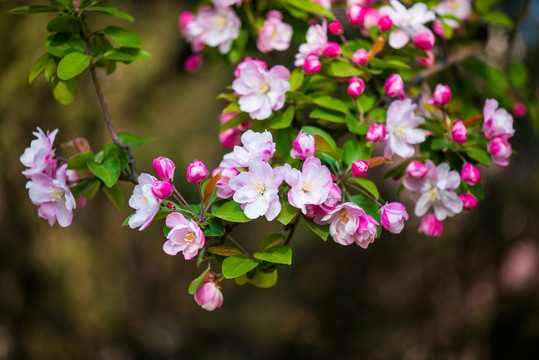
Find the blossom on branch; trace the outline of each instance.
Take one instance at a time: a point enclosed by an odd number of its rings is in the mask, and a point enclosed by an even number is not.
[[[33,134],[37,139],[32,140],[29,147],[26,148],[20,159],[21,163],[28,168],[21,173],[30,179],[34,174],[45,173],[50,177],[54,177],[54,173],[56,170],[56,161],[54,158],[54,152],[53,145],[58,128],[51,132],[44,133],[41,128],[37,127],[37,132],[33,132]]]
[[[161,200],[155,196],[152,190],[153,185],[157,180],[156,178],[143,172],[138,178],[138,184],[134,188],[133,193],[129,200],[129,206],[130,206],[137,211],[130,217],[128,224],[132,230],[140,226],[139,231],[141,231],[148,227],[159,210]]]
[[[387,112],[386,128],[387,134],[384,156],[389,159],[394,154],[404,158],[413,156],[415,152],[414,144],[418,144],[425,141],[426,135],[425,131],[417,128],[417,127],[425,122],[424,118],[414,115],[414,111],[418,105],[412,104],[411,98],[402,101],[398,100],[393,101],[390,105]]]
[[[176,255],[181,250],[186,260],[190,260],[197,255],[199,250],[205,245],[205,237],[203,232],[197,223],[193,220],[189,220],[183,215],[177,212],[173,212],[166,217],[166,226],[171,229],[167,236],[168,240],[163,244],[163,251],[169,255]]]
[[[195,301],[204,309],[208,311],[212,311],[216,309],[221,307],[223,302],[223,296],[217,281],[215,273],[209,272],[200,288],[195,292],[194,297]]]
[[[282,22],[282,13],[276,10],[272,10],[267,14],[267,18],[262,27],[258,31],[257,48],[264,53],[274,50],[283,51],[289,49],[293,31],[291,25]]]

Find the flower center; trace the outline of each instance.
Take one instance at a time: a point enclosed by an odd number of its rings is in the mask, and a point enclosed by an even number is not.
[[[264,193],[266,190],[266,188],[263,182],[259,180],[258,180],[254,185],[256,191],[261,194],[265,194]]]
[[[400,127],[398,128],[397,128],[395,132],[397,137],[400,139],[404,138],[405,134],[405,130],[401,127]]]
[[[340,215],[340,222],[344,227],[347,224],[348,220],[348,216],[347,216],[349,211],[350,210],[346,209],[342,211]]]
[[[270,88],[269,87],[266,83],[261,83],[258,88],[258,95],[264,94],[268,92]]]
[[[49,186],[49,188],[51,199],[50,201],[52,202],[56,202],[61,200],[64,194],[64,192],[56,188],[54,188],[51,186]]]
[[[144,195],[140,201],[141,204],[148,204],[149,202],[148,200]]]
[[[439,191],[437,187],[435,187],[430,190],[430,198],[431,202],[433,202],[441,199],[441,197]]]
[[[450,9],[454,11],[458,10],[459,6],[456,1],[450,1],[449,6]]]
[[[302,190],[305,192],[309,192],[313,190],[313,183],[312,181],[307,179],[308,180],[304,180],[302,187]]]
[[[188,243],[192,243],[195,239],[195,234],[192,232],[190,232],[186,234],[184,238],[184,241]]]
[[[213,22],[216,28],[221,31],[225,30],[227,22],[227,18],[223,15],[218,15],[213,18]]]

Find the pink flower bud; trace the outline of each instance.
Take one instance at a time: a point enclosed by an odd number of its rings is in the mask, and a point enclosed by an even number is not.
[[[160,178],[164,180],[170,180],[172,181],[174,177],[175,165],[171,160],[162,156],[158,158],[153,160],[153,167],[155,171]]]
[[[209,172],[206,167],[204,163],[195,159],[194,159],[193,163],[189,164],[186,175],[187,175],[187,180],[191,183],[197,183],[205,179],[209,174]]]
[[[435,63],[435,59],[434,55],[432,51],[426,51],[427,57],[421,57],[417,58],[418,61],[424,65],[428,67],[433,67]]]
[[[487,146],[487,150],[491,153],[492,161],[497,165],[503,167],[507,166],[509,163],[508,159],[512,153],[512,149],[510,143],[503,137],[498,136],[492,139]]]
[[[199,305],[204,309],[208,311],[212,311],[216,309],[221,307],[223,302],[223,296],[221,291],[215,278],[215,274],[211,271],[207,276],[202,285],[194,294],[194,298],[198,305]]]
[[[481,176],[479,171],[475,166],[470,163],[466,163],[463,167],[461,171],[461,178],[463,182],[471,186],[476,185],[479,181]]]
[[[516,118],[521,117],[525,115],[527,110],[525,104],[521,102],[516,102],[513,108],[513,113]]]
[[[173,203],[169,202],[164,205],[169,209],[174,210],[176,209],[176,207]]]
[[[452,131],[452,137],[455,142],[462,144],[466,142],[467,138],[467,130],[463,122],[458,120],[453,122]]]
[[[339,44],[334,42],[328,42],[326,45],[326,46],[323,51],[323,55],[329,57],[336,57],[342,54]]]
[[[76,204],[77,209],[80,209],[86,206],[87,202],[87,198],[83,196],[80,196]]]
[[[366,135],[366,140],[371,143],[374,143],[378,141],[384,140],[386,136],[386,129],[384,125],[382,124],[373,124],[369,129]]]
[[[368,59],[368,52],[364,49],[362,48],[358,50],[352,55],[352,60],[355,65],[360,65],[362,66],[366,64]]]
[[[154,196],[155,196],[159,199],[165,199],[172,195],[173,191],[173,186],[170,181],[166,180],[162,180],[164,181],[155,181],[152,186],[151,190]]]
[[[401,232],[404,226],[404,221],[408,220],[408,215],[405,208],[403,204],[396,202],[392,202],[394,203],[387,204],[381,207],[381,225],[387,230],[392,233],[396,234]]]
[[[461,194],[459,197],[463,204],[463,209],[466,210],[472,210],[477,204],[477,200],[474,195],[468,194]]]
[[[219,133],[219,140],[224,149],[232,149],[236,146],[241,144],[241,134],[237,126],[233,128],[229,129]]]
[[[316,205],[307,204],[305,205],[307,213],[305,214],[304,214],[307,219],[312,219],[318,214],[322,211],[321,210],[320,206]]]
[[[404,99],[405,97],[404,88],[404,84],[403,80],[401,76],[395,73],[390,76],[386,81],[384,85],[384,87],[385,91],[388,96],[393,97],[395,96],[401,98],[399,99]]]
[[[305,160],[309,157],[314,156],[316,152],[316,145],[314,137],[300,130],[300,131],[296,139],[293,140],[293,148],[290,153],[292,158],[297,159]]]
[[[378,27],[381,32],[384,32],[390,30],[393,24],[390,17],[386,15],[387,16],[382,16],[378,21]]]
[[[413,40],[415,46],[421,49],[426,51],[431,49],[433,47],[435,40],[434,34],[429,30],[424,32],[417,34]]]
[[[442,38],[445,38],[445,33],[444,28],[442,22],[437,19],[433,22],[432,28],[434,32]]]
[[[191,54],[186,60],[184,64],[184,68],[187,72],[191,73],[195,73],[199,71],[201,69],[202,65],[202,61],[203,59],[201,55],[197,54]]]
[[[351,169],[352,167],[352,173],[354,177],[365,177],[370,166],[368,162],[363,160],[358,160],[353,163],[352,164]]]
[[[187,26],[190,22],[196,19],[195,15],[187,11],[184,12],[183,12],[179,15],[178,19],[180,31],[182,33],[184,33]]]
[[[360,77],[353,76],[349,81],[347,92],[351,97],[359,97],[365,90],[365,84],[363,80],[364,79],[358,78]]]
[[[317,56],[313,54],[307,56],[304,62],[303,69],[303,71],[307,74],[311,74],[319,72],[321,70],[322,66]]]
[[[451,90],[447,85],[438,84],[435,89],[435,90],[433,94],[432,104],[434,105],[441,106],[445,106],[449,101],[450,100],[452,95]]]
[[[438,220],[434,214],[430,214],[425,216],[421,220],[420,225],[418,231],[419,233],[423,233],[428,236],[435,237],[440,237],[443,229],[442,222]]]
[[[346,13],[350,22],[353,26],[359,26],[363,25],[364,21],[364,11],[362,11],[362,7],[358,5],[353,5],[346,10]]]
[[[407,175],[413,178],[421,179],[425,177],[425,176],[428,172],[428,167],[424,164],[418,161],[415,160],[410,162],[407,166],[406,171]]]
[[[340,22],[339,21],[335,19],[330,25],[329,23],[328,29],[331,33],[337,35],[341,35],[343,32],[342,26]]]

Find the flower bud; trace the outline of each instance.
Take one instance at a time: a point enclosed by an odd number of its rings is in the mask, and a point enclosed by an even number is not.
[[[164,180],[170,180],[172,181],[174,177],[175,165],[171,160],[162,156],[158,158],[153,160],[153,167],[155,171],[160,178]]]
[[[223,296],[221,291],[215,279],[215,274],[211,271],[207,276],[202,285],[194,294],[194,298],[198,305],[199,305],[204,309],[208,311],[212,311],[216,309],[221,307],[223,302]]]
[[[378,141],[384,140],[386,136],[386,129],[384,124],[374,124],[369,128],[367,133],[366,136],[366,140],[371,143],[374,143]]]
[[[309,157],[314,156],[316,152],[316,145],[314,137],[300,130],[300,131],[296,139],[293,140],[293,148],[290,152],[291,158],[305,160]]]
[[[158,198],[159,199],[165,199],[172,195],[173,191],[173,186],[170,181],[166,180],[162,180],[164,181],[155,181],[152,186],[151,190],[154,196]]]
[[[378,21],[378,27],[381,32],[384,32],[390,30],[393,24],[391,19],[390,17],[386,15],[387,16],[382,16]]]
[[[428,172],[428,167],[424,164],[418,161],[415,160],[410,162],[407,166],[406,171],[407,175],[413,178],[421,179],[425,177],[425,176]]]
[[[204,180],[209,174],[209,172],[206,167],[204,163],[195,159],[193,160],[195,161],[188,166],[186,176],[187,174],[187,180],[191,183],[197,183]]]
[[[467,130],[463,122],[458,120],[453,122],[452,131],[452,137],[455,142],[462,144],[466,142],[467,138]]]
[[[463,167],[461,171],[461,178],[463,182],[471,186],[472,186],[478,183],[480,179],[480,173],[478,169],[473,165],[470,163],[466,163]]]
[[[413,40],[415,46],[422,50],[428,51],[429,50],[433,47],[435,40],[434,34],[429,30],[424,32],[417,34]]]
[[[201,69],[202,65],[202,61],[203,59],[201,55],[197,54],[193,54],[188,57],[184,63],[184,68],[187,72],[191,73],[195,73],[199,71]]]
[[[424,65],[428,67],[433,67],[435,63],[435,59],[434,55],[432,51],[426,51],[427,57],[418,57],[417,60]]]
[[[362,7],[358,5],[353,5],[346,10],[346,13],[350,22],[353,26],[359,26],[363,25],[364,19],[364,12],[362,11]]]
[[[364,49],[362,48],[358,50],[352,55],[352,60],[355,65],[360,65],[362,66],[366,64],[368,59],[368,52]]]
[[[468,194],[461,194],[459,197],[463,204],[463,209],[466,210],[472,210],[477,204],[477,200],[474,195]]]
[[[443,229],[442,222],[438,220],[434,214],[425,215],[421,220],[418,230],[419,233],[423,233],[428,236],[435,237],[440,237]]]
[[[433,22],[432,27],[433,31],[440,37],[445,39],[445,31],[442,22],[437,19]]]
[[[335,19],[330,25],[329,23],[328,29],[331,33],[337,35],[341,35],[343,32],[342,26],[340,22],[339,21]]]
[[[401,76],[395,73],[390,76],[386,81],[384,85],[384,87],[385,91],[388,96],[393,97],[395,96],[401,98],[399,99],[404,99],[405,97],[404,88],[404,84],[403,80]]]
[[[307,74],[311,74],[319,72],[321,70],[322,66],[317,56],[313,54],[307,56],[304,62],[303,69],[303,71]]]
[[[323,53],[324,56],[331,57],[336,57],[342,54],[341,49],[338,43],[332,42],[328,42],[322,53]]]
[[[396,202],[392,202],[394,203],[387,204],[381,207],[381,223],[384,228],[390,232],[396,234],[401,232],[404,226],[404,221],[408,220],[408,215],[405,208],[403,204]]]
[[[365,90],[365,85],[364,80],[358,77],[354,76],[349,80],[349,83],[347,91],[348,95],[355,98],[359,97]]]
[[[353,163],[352,164],[351,169],[352,167],[352,173],[354,177],[365,177],[370,166],[368,162],[363,160],[358,160]]]
[[[512,153],[512,149],[510,143],[503,137],[496,137],[491,140],[487,146],[487,150],[491,153],[492,161],[497,165],[503,167],[507,166],[509,163],[508,159]]]
[[[434,94],[433,92],[432,104],[435,105],[440,106],[444,106],[448,103],[451,98],[452,95],[451,90],[447,85],[438,84],[435,89]]]
[[[521,117],[525,115],[526,113],[526,108],[525,104],[521,102],[516,102],[513,108],[513,113],[516,118]]]

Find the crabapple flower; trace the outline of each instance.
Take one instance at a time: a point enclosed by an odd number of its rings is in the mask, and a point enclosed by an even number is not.
[[[153,194],[154,195],[159,199],[165,199],[172,195],[173,191],[173,186],[170,181],[166,180],[162,180],[164,181],[155,181],[152,186],[151,190]]]
[[[402,100],[405,99],[404,87],[404,83],[402,77],[399,75],[395,73],[396,74],[393,74],[388,78],[384,84],[384,89],[387,95],[391,97],[398,97]]]
[[[435,16],[434,12],[428,10],[426,5],[420,2],[414,4],[409,10],[397,0],[390,0],[391,6],[382,6],[379,11],[382,16],[389,16],[392,22],[397,28],[390,33],[389,40],[389,45],[395,49],[399,49],[403,47],[419,33],[425,33],[431,31],[423,25],[434,20]]]
[[[357,76],[352,76],[349,81],[347,92],[349,96],[356,98],[360,96],[365,90],[365,84],[362,78],[356,77]]]
[[[238,146],[234,147],[234,151],[225,155],[223,160],[218,167],[238,168],[241,167],[248,167],[248,163],[252,159],[263,161],[268,161],[273,155],[276,149],[276,145],[272,138],[272,134],[267,130],[262,133],[255,132],[251,130],[248,130],[242,134],[241,141],[244,146],[242,147]]]
[[[495,137],[501,137],[508,139],[514,135],[513,122],[513,117],[504,109],[498,109],[498,102],[494,99],[487,99],[484,106],[483,111],[484,118],[483,131],[487,139],[491,139]]]
[[[450,87],[446,85],[438,84],[435,89],[433,94],[433,98],[432,99],[431,104],[438,106],[444,106],[448,103],[451,98],[452,94]]]
[[[359,65],[362,66],[366,64],[368,59],[368,53],[365,49],[361,48],[360,47],[352,56],[352,60],[355,65]]]
[[[386,127],[382,124],[375,124],[371,125],[367,132],[366,136],[366,140],[371,143],[375,143],[378,141],[384,140],[386,136]]]
[[[240,131],[243,124],[242,125],[231,128],[219,133],[219,139],[222,146],[227,149],[233,149],[235,145],[240,145],[241,143],[240,137],[241,135]],[[228,113],[224,113],[220,115],[219,120],[221,125],[222,125],[234,118],[237,115],[241,112],[230,112]]]
[[[161,156],[156,159],[154,159],[152,164],[155,171],[160,178],[164,180],[168,180],[172,181],[174,177],[175,165],[173,161],[167,158]]]
[[[405,177],[403,183],[406,189],[421,193],[415,208],[415,216],[423,216],[432,206],[436,218],[441,221],[445,219],[461,212],[463,207],[462,202],[454,191],[460,184],[460,177],[457,171],[450,171],[449,164],[443,163],[437,166],[430,160],[427,160],[425,164],[428,169],[428,173],[424,178],[420,179],[409,177]]]
[[[403,158],[411,157],[415,152],[413,144],[417,144],[425,141],[426,135],[425,131],[416,128],[425,122],[424,118],[413,115],[417,105],[413,104],[410,98],[402,101],[398,100],[393,101],[390,105],[387,112],[386,128],[387,132],[387,139],[384,155],[387,158],[391,158],[392,155],[395,154]]]
[[[428,236],[435,237],[441,236],[443,228],[442,224],[433,213],[428,215],[424,216],[421,220],[418,230],[419,233],[423,233]]]
[[[37,139],[32,140],[29,147],[27,147],[22,155],[21,154],[20,160],[23,165],[28,168],[21,173],[29,178],[38,173],[45,173],[50,177],[54,177],[54,173],[56,170],[56,161],[54,158],[54,154],[53,143],[58,130],[58,128],[51,132],[44,133],[41,128],[37,127],[37,132],[33,132],[33,134]]]
[[[66,174],[67,164],[64,164],[56,170],[53,178],[44,173],[38,173],[33,175],[30,181],[27,182],[26,187],[29,191],[29,196],[33,204],[39,205],[38,215],[42,218],[47,219],[51,227],[57,220],[60,226],[66,227],[71,224],[73,216],[73,211],[76,207],[76,202],[71,192],[66,183]]]
[[[209,174],[209,172],[203,162],[196,159],[195,158],[193,163],[189,164],[186,175],[188,182],[193,183],[197,183],[203,181]]]
[[[480,179],[480,173],[476,167],[472,164],[471,163],[467,163],[462,167],[461,174],[461,178],[463,182],[471,186],[472,186],[478,183]]]
[[[129,200],[129,206],[136,210],[135,214],[132,215],[128,222],[131,229],[139,227],[139,231],[141,231],[148,227],[159,210],[160,204],[160,199],[155,196],[152,191],[153,184],[158,180],[154,177],[143,172],[138,178],[138,184],[134,188],[133,193]]]
[[[324,56],[329,57],[336,57],[342,54],[341,48],[340,47],[338,43],[332,42],[328,42],[322,53],[323,53]]]
[[[341,24],[336,18],[332,23],[328,25],[328,29],[331,33],[336,35],[340,35],[343,33],[343,29]]]
[[[234,72],[234,74],[235,78],[239,78],[243,69],[248,63],[253,62],[257,63],[259,65],[265,70],[267,69],[267,63],[263,61],[258,59],[254,59],[248,56],[242,61],[242,62],[238,64]]]
[[[461,20],[465,20],[469,18],[471,13],[471,0],[444,0],[432,9],[441,16],[446,15],[450,15],[457,18]],[[452,28],[456,28],[460,26],[459,22],[448,18],[444,18],[444,22]]]
[[[241,5],[242,1],[243,0],[212,0],[212,1],[216,7],[230,7],[234,5]]]
[[[267,18],[262,27],[258,31],[257,48],[264,53],[274,50],[283,51],[289,49],[293,31],[291,25],[282,22],[282,14],[276,10],[272,10],[267,14]]]
[[[320,159],[312,156],[305,160],[301,172],[294,168],[287,168],[284,179],[291,187],[288,193],[288,200],[291,205],[301,210],[303,214],[307,213],[306,205],[319,205],[325,202],[333,185],[333,181],[329,169],[324,165],[322,165]]]
[[[370,166],[368,162],[363,160],[358,160],[354,162],[353,162],[351,166],[353,176],[356,177],[365,177]]]
[[[429,170],[427,166],[422,163],[418,161],[415,160],[410,162],[407,166],[406,170],[406,174],[410,177],[420,179],[424,178],[426,174],[427,174]]]
[[[303,71],[307,74],[311,74],[316,73],[320,71],[322,67],[321,63],[319,59],[316,55],[312,54],[308,55],[303,64]]]
[[[224,168],[218,167],[212,172],[212,176],[215,176],[219,173],[221,173],[221,178],[217,181],[216,186],[218,189],[216,193],[218,197],[225,199],[230,197],[234,195],[234,190],[231,189],[229,185],[229,180],[234,177],[240,174],[240,171],[234,168]]]
[[[492,139],[487,146],[487,151],[491,154],[492,162],[501,167],[506,167],[509,163],[508,159],[512,153],[512,149],[510,144],[506,138],[500,136]]]
[[[300,45],[298,51],[299,51],[295,56],[295,60],[294,65],[298,67],[303,67],[306,59],[309,55],[313,55],[319,57],[322,53],[326,46],[327,42],[327,22],[324,20],[322,24],[317,24],[310,26],[306,34],[306,40],[307,42]]]
[[[303,132],[301,129],[296,139],[293,140],[293,147],[290,154],[293,159],[298,159],[305,160],[310,157],[315,155],[316,151],[316,145],[315,140],[313,136]]]
[[[330,8],[331,10],[331,0],[309,0],[313,3],[320,5],[325,8],[329,10]]]
[[[248,113],[252,119],[262,120],[267,118],[271,115],[272,111],[281,109],[284,104],[286,91],[291,87],[288,81],[291,72],[283,66],[279,65],[275,66],[269,71],[265,69],[256,62],[252,61],[244,66],[239,77],[233,81],[233,89],[239,97],[239,104],[241,110]]]
[[[416,47],[422,50],[428,51],[428,50],[432,49],[433,46],[435,41],[435,37],[433,33],[429,30],[430,29],[424,28],[428,30],[419,33],[413,38],[413,42]]]
[[[467,138],[467,131],[466,127],[462,121],[457,120],[453,122],[452,129],[452,137],[455,142],[462,144],[466,142]]]
[[[189,260],[196,256],[205,243],[205,237],[203,232],[197,223],[193,220],[189,220],[183,215],[177,212],[173,212],[167,216],[165,223],[167,227],[171,229],[167,236],[167,241],[163,244],[163,249],[166,254],[174,256],[181,251],[183,254],[185,259]]]
[[[470,194],[462,194],[459,196],[463,204],[463,209],[466,210],[471,210],[477,205],[477,201],[476,197]]]
[[[188,11],[184,11],[186,12],[183,12],[179,15],[178,20],[180,32],[184,33],[186,30],[187,26],[191,21],[196,20],[196,16],[190,12]]]
[[[380,13],[375,9],[368,6],[353,5],[349,7],[346,11],[348,18],[350,22],[353,26],[363,26],[366,30],[373,26],[377,26],[379,21],[381,17]]]
[[[385,205],[380,208],[381,212],[381,225],[387,230],[392,233],[396,234],[401,232],[404,226],[404,221],[408,221],[408,215],[405,208],[403,204],[397,202],[393,202]]]
[[[195,292],[194,297],[195,301],[204,309],[208,311],[212,311],[216,309],[221,307],[223,302],[223,296],[217,281],[215,279],[215,275],[213,272],[209,272],[200,288]]]
[[[378,27],[381,32],[385,32],[391,29],[393,25],[393,24],[390,17],[386,15],[384,16],[382,16],[378,21]]]
[[[284,176],[284,172],[282,167],[274,169],[266,162],[254,159],[249,161],[249,172],[243,172],[229,180],[229,186],[234,191],[233,200],[241,204],[246,216],[251,219],[255,219],[261,216],[265,216],[269,222],[273,220],[279,213],[281,209],[281,205],[278,194],[278,186],[282,183]]]
[[[320,205],[320,209],[324,211],[325,212],[329,212],[333,210],[341,200],[342,195],[342,191],[341,190],[337,184],[333,183],[330,191],[325,201],[321,204]],[[309,213],[309,206],[313,206],[308,204],[307,208],[307,212],[306,217]]]

